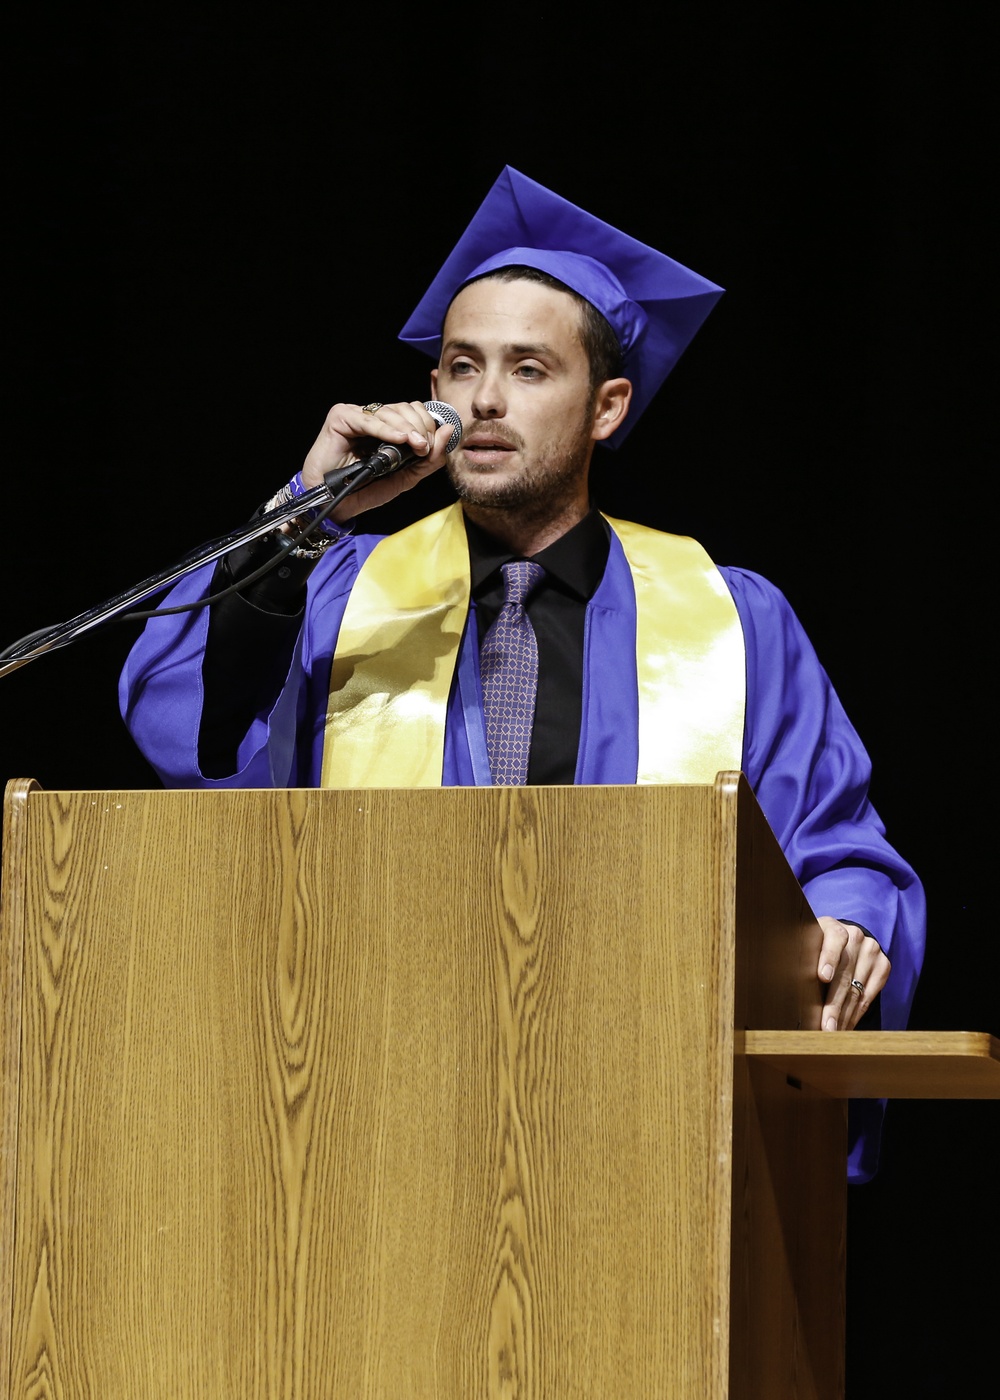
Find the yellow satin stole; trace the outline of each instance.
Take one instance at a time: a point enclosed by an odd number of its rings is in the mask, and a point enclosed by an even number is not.
[[[454,504],[379,542],[362,567],[347,604],[334,655],[324,746],[322,786],[332,788],[441,786],[446,712],[470,600],[468,546],[460,507]],[[719,771],[741,768],[745,702],[745,652],[740,622],[730,592],[706,552],[693,540],[610,519],[630,567],[636,594],[636,657],[639,699],[639,783],[710,783]]]

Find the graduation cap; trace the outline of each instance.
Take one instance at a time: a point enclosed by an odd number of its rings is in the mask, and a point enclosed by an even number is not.
[[[438,359],[445,316],[452,299],[466,283],[489,272],[517,264],[548,273],[592,304],[605,316],[617,336],[623,355],[623,373],[632,381],[633,395],[628,419],[608,440],[608,446],[619,446],[705,320],[723,289],[654,249],[607,224],[508,166],[504,169],[401,332],[399,339]]]

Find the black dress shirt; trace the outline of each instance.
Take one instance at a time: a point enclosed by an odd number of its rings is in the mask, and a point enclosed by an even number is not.
[[[545,569],[545,577],[529,597],[525,608],[536,636],[539,662],[538,687],[527,778],[528,784],[572,784],[575,778],[582,714],[584,633],[586,607],[601,581],[609,553],[609,534],[603,518],[594,509],[566,534],[531,558]],[[472,590],[480,647],[504,600],[502,564],[524,557],[511,552],[505,545],[467,519]]]

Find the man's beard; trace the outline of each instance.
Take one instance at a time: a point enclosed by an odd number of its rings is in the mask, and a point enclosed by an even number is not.
[[[459,501],[481,509],[526,514],[536,518],[558,513],[563,507],[576,499],[581,478],[586,476],[592,444],[590,433],[590,404],[580,424],[573,436],[549,447],[543,456],[531,458],[525,454],[523,439],[504,424],[479,424],[476,428],[487,428],[497,438],[521,453],[521,468],[516,475],[496,474],[492,468],[477,469],[467,462],[459,472],[450,457],[446,468]]]

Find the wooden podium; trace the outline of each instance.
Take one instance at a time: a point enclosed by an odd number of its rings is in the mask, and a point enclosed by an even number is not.
[[[3,1152],[0,1179],[0,1393],[65,1400],[305,1400],[680,1397],[839,1397],[843,1392],[845,1094],[1000,1094],[998,1043],[986,1036],[818,1035],[817,927],[748,789],[734,774],[712,786],[493,790],[52,793],[13,783],[7,799],[0,982]]]

